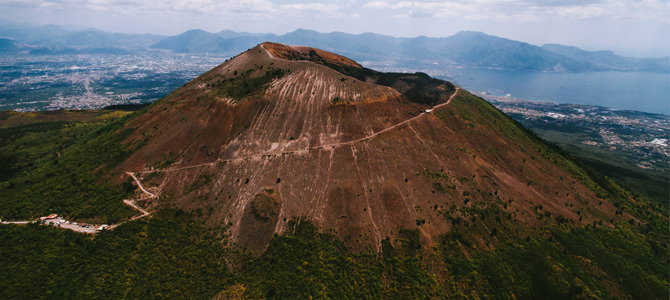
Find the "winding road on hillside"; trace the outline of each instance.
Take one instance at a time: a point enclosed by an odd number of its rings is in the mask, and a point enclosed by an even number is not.
[[[58,228],[71,230],[79,233],[94,234],[102,230],[111,230],[129,221],[131,221],[151,215],[151,213],[137,205],[134,200],[124,198],[123,203],[140,212],[140,214],[132,217],[125,221],[110,225],[92,224],[71,222],[66,220],[63,218],[56,215],[55,217],[50,216],[34,220],[8,221],[0,221],[0,224],[6,225],[4,224],[24,225],[38,223],[43,225],[56,227]],[[150,192],[146,189],[144,187],[134,173],[130,172],[126,172],[126,174],[133,178],[140,190],[148,196],[148,197],[140,199],[143,200],[159,197],[157,195]]]
[[[133,178],[136,183],[141,190],[151,198],[155,198],[158,197],[154,194],[145,189],[141,183],[138,179],[133,172],[126,172],[126,174]],[[135,208],[139,210],[141,209],[137,208]],[[133,207],[135,207],[134,204]]]
[[[321,145],[308,148],[311,150],[313,150],[330,147],[336,147],[346,145],[350,145],[358,143],[364,141],[369,140],[383,133],[390,131],[406,124],[434,111],[435,110],[447,105],[450,104],[454,97],[456,96],[460,89],[460,87],[456,87],[455,91],[449,98],[446,102],[437,105],[413,117],[383,129],[372,134],[361,138],[345,142],[341,142]]]
[[[144,174],[163,172],[170,172],[207,166],[212,166],[224,162],[243,161],[251,159],[284,154],[292,154],[301,150],[293,150],[289,151],[271,151],[260,154],[228,159],[218,159],[211,162],[192,165],[188,166],[146,170],[132,172],[130,171],[124,172],[134,180],[140,190],[149,197],[136,200],[142,200],[158,198],[158,195],[148,191],[137,177],[135,173]],[[434,113],[434,111],[450,104],[460,91],[460,87],[456,86],[454,92],[446,101],[426,110],[415,116],[363,137],[348,141],[326,144],[309,147],[305,150],[310,151],[324,149],[330,149],[342,146],[352,145],[358,143],[370,140],[382,134],[403,126],[428,114]],[[93,234],[99,232],[99,225],[70,223],[66,221],[65,226],[60,223],[47,222],[43,224],[71,230],[76,232]],[[104,227],[107,230],[111,230],[127,222],[135,220],[151,215],[151,213],[137,205],[134,200],[124,198],[123,203],[140,212],[141,213],[125,221]],[[30,221],[0,221],[1,224],[27,224],[40,222],[37,219]],[[277,59],[266,49],[261,45],[271,58]]]
[[[454,92],[448,99],[448,100],[422,112],[415,116],[390,126],[366,136],[353,140],[320,145],[308,147],[306,150],[311,151],[315,150],[333,148],[342,146],[351,145],[372,139],[382,134],[402,126],[420,118],[428,114],[432,114],[436,110],[450,104],[460,91],[460,87],[456,87]],[[157,169],[145,170],[126,173],[133,177],[140,187],[139,180],[135,177],[134,173],[145,174],[164,172],[171,172],[195,168],[207,166],[213,166],[219,163],[227,162],[242,161],[261,158],[270,155],[292,154],[296,152],[300,152],[300,150],[291,150],[287,151],[279,151],[273,152],[271,151],[260,154],[246,156],[234,158],[220,159],[210,162],[180,167],[172,167]],[[145,193],[152,194],[142,188]]]

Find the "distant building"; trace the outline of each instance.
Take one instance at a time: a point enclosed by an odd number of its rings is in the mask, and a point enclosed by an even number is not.
[[[44,221],[54,219],[58,217],[58,215],[56,214],[50,214],[50,215],[42,217],[40,217],[40,221]]]

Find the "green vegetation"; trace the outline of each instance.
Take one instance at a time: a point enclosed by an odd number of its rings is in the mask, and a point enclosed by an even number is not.
[[[670,177],[669,175],[625,165],[619,160],[604,161],[602,157],[598,158],[594,158],[587,152],[581,152],[577,150],[566,150],[580,161],[582,166],[593,170],[616,181],[620,185],[626,188],[635,194],[640,195],[648,199],[653,200],[655,204],[666,207],[668,206],[668,196],[670,193],[668,182],[670,182]]]
[[[211,182],[212,176],[204,173],[200,173],[202,174],[199,174],[195,181],[187,188],[186,193],[190,193],[191,192],[196,191],[200,188],[206,185]]]
[[[331,103],[335,105],[342,104],[349,104],[353,103],[353,101],[345,99],[338,97],[334,97],[331,101]]]
[[[614,229],[577,228],[569,229],[557,227],[546,232],[543,236],[506,240],[493,251],[477,251],[472,249],[473,241],[463,237],[462,233],[453,233],[443,240],[442,247],[445,259],[453,278],[459,284],[450,292],[468,294],[468,290],[459,290],[466,286],[476,286],[478,294],[486,298],[505,299],[603,299],[624,298],[628,295],[635,299],[660,299],[667,295],[668,275],[667,271],[668,263],[667,246],[662,246],[625,226]],[[459,245],[477,254],[468,259],[463,253],[457,250]]]
[[[331,236],[319,233],[309,222],[293,221],[287,235],[273,238],[264,254],[258,257],[249,257],[247,263],[243,268],[243,279],[249,288],[249,296],[253,299],[307,299],[311,297],[322,299],[378,299],[381,291],[380,277],[381,267],[376,261],[374,256],[364,255],[358,256],[348,253],[344,244],[336,240]]]
[[[120,118],[130,113],[130,109],[134,107],[139,107],[142,105],[122,105],[120,106],[113,106],[108,109],[79,111],[73,110],[60,110],[52,111],[30,112],[0,111],[0,128],[8,128],[41,123],[83,122],[98,121],[106,119]]]
[[[564,169],[583,184],[596,193],[598,197],[609,199],[620,207],[628,196],[616,183],[603,181],[597,173],[586,170],[577,165],[570,155],[557,146],[543,140],[517,122],[507,116],[488,102],[467,92],[462,92],[452,102],[449,109],[441,109],[436,111],[436,115],[447,123],[456,117],[470,123],[474,123],[483,128],[492,128],[496,130],[509,141],[513,142],[523,151],[529,153],[532,157],[538,155]],[[478,133],[474,129],[471,134],[475,137]]]
[[[377,79],[376,83],[382,85],[389,86],[399,91],[411,101],[422,104],[435,105],[446,100],[445,96],[455,92],[455,88],[451,83],[430,77],[429,75],[419,72],[413,74],[403,73],[381,73],[373,72],[372,77]],[[359,77],[359,79],[365,81],[365,77]]]
[[[37,225],[0,227],[0,241],[3,245],[0,255],[3,271],[0,276],[0,299],[80,298],[92,299],[159,298],[209,299],[215,295],[243,294],[245,299],[591,299],[631,298],[636,299],[661,299],[667,295],[669,254],[666,242],[649,238],[636,226],[618,224],[616,228],[570,227],[566,225],[549,227],[540,235],[525,236],[515,233],[513,220],[495,220],[496,209],[478,209],[471,214],[487,221],[468,224],[462,221],[432,249],[422,248],[418,230],[401,230],[396,238],[383,240],[381,253],[354,252],[331,234],[322,233],[307,220],[292,220],[285,235],[274,237],[265,252],[259,255],[247,254],[227,244],[226,227],[208,228],[187,213],[165,209],[151,218],[138,220],[92,238],[75,233]],[[496,228],[481,236],[482,224],[499,224]],[[481,240],[496,247],[483,247]]]
[[[121,201],[132,189],[130,182],[123,185],[115,186],[105,183],[106,174],[101,171],[103,166],[108,169],[122,161],[137,145],[122,146],[121,142],[131,130],[122,128],[122,123],[131,116],[120,117],[117,113],[110,118],[97,118],[87,122],[58,122],[36,123],[0,129],[0,157],[3,161],[0,166],[0,217],[12,219],[28,219],[55,213],[78,219],[87,219],[102,223],[112,223],[132,215],[133,211],[123,205]],[[41,118],[40,112],[35,118]]]
[[[544,139],[558,146],[583,168],[597,170],[597,172],[612,179],[618,184],[638,195],[654,201],[657,205],[668,205],[667,197],[670,192],[668,184],[669,179],[667,166],[663,165],[658,168],[643,169],[637,165],[641,159],[639,153],[619,147],[615,149],[585,145],[583,141],[596,141],[602,138],[598,130],[593,127],[589,127],[590,123],[572,122],[548,122],[544,119],[535,119],[525,118],[519,114],[509,114],[514,118],[518,120],[527,128],[531,130]],[[629,135],[634,135],[638,133],[622,128],[616,127],[616,131]],[[657,154],[649,153],[653,156]]]
[[[0,260],[3,270],[0,274],[0,298],[5,299],[208,299],[233,281],[234,276],[230,275],[225,264],[226,250],[221,246],[225,236],[220,232],[206,229],[192,217],[180,211],[164,210],[148,220],[142,219],[124,225],[110,232],[105,232],[92,239],[88,236],[76,233],[38,225],[20,226],[0,226]]]
[[[229,78],[217,79],[216,77],[207,84],[207,87],[214,88],[223,95],[238,100],[238,101],[248,96],[255,94],[265,88],[272,80],[284,76],[288,71],[271,67],[264,71],[261,65],[258,70],[250,69],[244,72],[240,73],[235,72],[234,76]]]
[[[643,169],[637,166],[633,162],[637,161],[637,157],[630,157],[630,154],[619,150],[606,150],[584,145],[569,137],[572,134],[561,131],[549,130],[542,129],[534,126],[529,128],[537,132],[540,136],[555,143],[559,146],[583,167],[592,169],[596,172],[615,180],[617,184],[622,186],[634,193],[641,196],[654,201],[657,205],[668,206],[667,198],[670,191],[668,184],[670,177],[668,173],[649,169]],[[569,130],[573,128],[568,128],[564,130]]]
[[[189,215],[179,211],[165,210],[149,219],[135,221],[110,232],[102,233],[94,239],[79,234],[36,225],[0,227],[0,241],[3,245],[0,261],[4,267],[0,277],[0,299],[41,299],[45,298],[86,299],[150,299],[154,298],[177,299],[209,299],[220,291],[244,289],[248,299],[407,299],[428,299],[436,293],[436,282],[422,267],[420,256],[406,254],[404,248],[393,249],[386,241],[387,252],[382,260],[375,254],[353,253],[331,235],[320,233],[310,222],[291,222],[289,233],[274,238],[265,252],[259,256],[251,256],[224,246],[227,238],[222,231],[209,229]],[[417,232],[413,230],[415,238],[410,247],[418,247]]]
[[[476,288],[479,296],[485,298],[508,299],[601,299],[624,298],[628,295],[635,299],[658,299],[666,292],[670,276],[666,271],[670,261],[666,235],[649,234],[663,232],[663,225],[632,226],[624,222],[617,222],[614,229],[595,224],[582,227],[562,218],[549,215],[542,219],[542,225],[533,229],[510,218],[505,208],[494,205],[459,208],[459,214],[444,214],[452,220],[453,229],[440,241],[440,251],[449,272],[448,281],[457,282],[449,288],[451,294],[469,294],[469,289]],[[537,209],[538,216],[545,216],[540,205]]]

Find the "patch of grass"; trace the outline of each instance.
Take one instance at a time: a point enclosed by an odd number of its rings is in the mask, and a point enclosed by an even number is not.
[[[625,157],[614,152],[570,145],[562,145],[562,148],[578,161],[582,167],[593,170],[594,173],[598,173],[612,179],[618,184],[624,187],[634,193],[651,200],[658,205],[667,206],[668,204],[667,197],[670,193],[668,184],[670,177],[669,175],[658,171],[641,169],[632,163]]]
[[[196,179],[191,185],[187,188],[186,193],[187,194],[197,190],[204,186],[205,186],[211,182],[212,177],[210,174],[200,173]]]
[[[284,76],[288,71],[271,67],[267,70],[254,72],[254,69],[250,69],[245,72],[239,73],[230,78],[216,79],[216,78],[208,83],[207,86],[215,89],[224,96],[230,97],[239,101],[244,98],[262,91],[272,80]]]
[[[345,99],[338,97],[334,97],[331,101],[331,103],[335,105],[342,104],[349,104],[353,103],[353,101]]]
[[[423,170],[419,173],[427,178],[436,179],[444,179],[448,180],[449,178],[449,176],[441,170],[437,171],[433,171],[428,169],[425,169]]]

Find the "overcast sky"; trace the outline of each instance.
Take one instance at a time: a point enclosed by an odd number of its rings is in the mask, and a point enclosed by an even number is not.
[[[447,36],[462,30],[474,30],[540,45],[544,43],[558,43],[569,44],[592,50],[609,49],[624,55],[643,56],[670,56],[670,0],[515,0],[379,1],[337,0],[328,1],[276,0],[27,0],[0,0],[0,19],[22,23],[84,26],[118,32],[176,34],[191,29],[198,28],[214,32],[226,29],[238,31],[283,33],[300,28],[311,29],[323,32],[339,31],[352,33],[371,32],[397,36]]]

